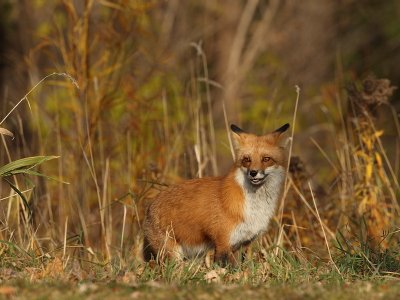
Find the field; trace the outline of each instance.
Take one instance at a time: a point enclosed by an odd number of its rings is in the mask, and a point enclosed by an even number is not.
[[[63,271],[62,264],[58,267],[54,263],[43,272],[40,268],[29,268],[24,272],[17,272],[12,269],[3,269],[1,276],[3,284],[0,289],[0,295],[5,298],[14,297],[18,299],[101,299],[108,297],[114,299],[233,299],[248,297],[266,299],[353,299],[358,296],[367,299],[398,299],[400,292],[400,284],[397,278],[389,276],[363,276],[350,272],[340,275],[335,271],[326,266],[305,268],[299,264],[296,269],[284,269],[279,265],[269,265],[267,269],[280,268],[269,272],[264,272],[263,276],[259,273],[259,269],[265,267],[258,263],[252,263],[252,266],[243,266],[237,270],[228,270],[217,267],[207,269],[198,264],[193,264],[167,266],[164,270],[147,270],[140,266],[119,274],[114,274],[107,269],[97,268],[87,273],[76,267],[74,270]]]
[[[307,299],[397,299],[400,295],[400,186],[399,182],[400,164],[399,79],[400,47],[399,2],[392,0],[379,5],[373,1],[301,1],[209,1],[69,0],[16,2],[4,0],[0,3],[0,248],[0,297],[20,299],[101,299],[105,298],[158,299],[258,298]],[[230,169],[233,154],[228,124],[234,123],[251,132],[266,133],[288,121],[291,125],[290,162],[282,199],[267,233],[254,241],[243,263],[236,267],[223,268],[213,263],[213,252],[195,260],[144,263],[142,256],[144,206],[165,187],[188,178],[221,175]]]
[[[398,299],[399,295],[399,285],[364,282],[358,282],[351,285],[330,285],[327,287],[320,284],[313,284],[309,283],[301,285],[281,286],[268,285],[263,287],[211,284],[194,286],[159,285],[155,285],[151,283],[140,285],[126,285],[113,282],[92,284],[81,284],[65,283],[57,281],[50,283],[28,284],[25,282],[17,282],[4,294],[13,295],[18,294],[18,299],[31,299],[35,297],[42,299],[103,299],[107,297],[114,299],[236,299],[246,297],[251,297],[257,299],[334,299],[354,299],[354,297],[363,297],[363,299]]]

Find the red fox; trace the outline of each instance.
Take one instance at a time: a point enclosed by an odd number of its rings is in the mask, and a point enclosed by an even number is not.
[[[247,246],[259,235],[267,230],[268,225],[275,211],[278,201],[282,194],[286,173],[287,159],[286,142],[282,135],[290,126],[286,124],[271,133],[261,136],[247,133],[235,125],[231,125],[232,134],[236,156],[236,160],[228,175],[187,180],[179,184],[170,187],[160,193],[147,207],[143,226],[144,230],[144,241],[143,254],[146,261],[155,258],[192,258],[214,248],[215,260],[224,264],[236,264],[234,253],[242,246]]]

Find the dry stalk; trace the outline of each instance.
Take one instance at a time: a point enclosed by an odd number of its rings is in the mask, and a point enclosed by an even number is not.
[[[323,233],[326,246],[329,256],[331,262],[334,266],[338,273],[341,275],[341,273],[339,269],[335,263],[332,256],[329,245],[326,235],[324,225],[319,214],[318,208],[317,207],[316,202],[311,186],[310,182],[308,182],[309,189],[312,197],[313,202],[315,209],[316,215],[321,227]]]

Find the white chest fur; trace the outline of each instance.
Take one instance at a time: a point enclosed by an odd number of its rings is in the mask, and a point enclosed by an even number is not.
[[[238,184],[242,187],[245,199],[244,206],[244,218],[243,222],[237,225],[231,233],[230,238],[230,245],[235,248],[246,242],[253,240],[258,235],[266,231],[269,223],[274,214],[284,181],[285,177],[285,169],[280,166],[278,167],[274,167],[268,170],[268,176],[264,184],[257,188],[253,186],[247,181],[246,176],[240,169],[237,170],[236,177]]]

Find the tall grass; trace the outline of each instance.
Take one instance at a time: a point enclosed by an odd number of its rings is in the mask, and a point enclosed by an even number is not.
[[[58,155],[57,163],[46,164],[40,167],[41,172],[61,180],[55,181],[32,178],[18,184],[23,194],[16,194],[5,185],[0,189],[3,231],[0,256],[3,264],[11,263],[16,248],[20,256],[18,262],[22,268],[26,262],[42,265],[43,269],[72,268],[76,260],[83,266],[105,267],[116,272],[133,268],[140,278],[190,281],[208,275],[204,265],[188,262],[180,265],[173,262],[146,269],[141,263],[142,222],[145,203],[167,185],[185,178],[222,174],[230,163],[230,147],[225,124],[241,117],[224,112],[224,120],[213,111],[220,102],[215,96],[222,86],[211,79],[206,53],[198,42],[185,50],[189,63],[184,66],[189,74],[185,80],[158,65],[160,53],[151,48],[157,43],[140,43],[140,39],[155,40],[151,21],[154,3],[132,1],[108,2],[84,1],[82,7],[75,6],[73,1],[66,0],[59,3],[56,16],[60,20],[50,33],[50,38],[29,57],[32,65],[39,56],[50,60],[45,69],[66,74],[73,79],[73,84],[55,80],[47,81],[29,92],[31,112],[21,125],[12,114],[6,122],[20,128],[14,138],[30,140],[22,149],[32,155]],[[338,82],[325,101],[331,104],[330,138],[334,141],[324,146],[314,138],[306,141],[315,146],[313,155],[321,157],[326,165],[311,176],[308,171],[296,137],[303,130],[301,110],[292,118],[297,103],[295,93],[284,102],[279,117],[256,121],[253,129],[274,128],[278,120],[292,120],[296,129],[293,139],[294,146],[284,198],[268,234],[260,238],[253,244],[251,258],[235,273],[218,273],[217,277],[228,281],[240,281],[244,273],[249,283],[260,283],[271,277],[290,280],[292,271],[306,270],[314,275],[323,261],[338,274],[349,267],[358,272],[361,258],[375,272],[380,272],[383,261],[391,266],[399,264],[394,247],[397,241],[399,205],[398,163],[388,155],[383,139],[385,132],[376,125],[374,111],[380,105],[390,106],[388,99],[394,90],[386,80],[368,79],[363,85],[356,81],[348,92],[343,90],[344,80],[338,76]],[[33,215],[27,225],[21,203],[23,198]],[[331,184],[321,183],[318,171],[328,173]],[[8,149],[11,142],[2,141],[10,160],[18,159]],[[395,269],[385,267],[384,271],[395,273]],[[29,126],[29,134],[23,130],[22,126]],[[278,100],[271,100],[271,110]],[[389,231],[391,239],[385,238]],[[399,131],[394,138],[399,139]]]

